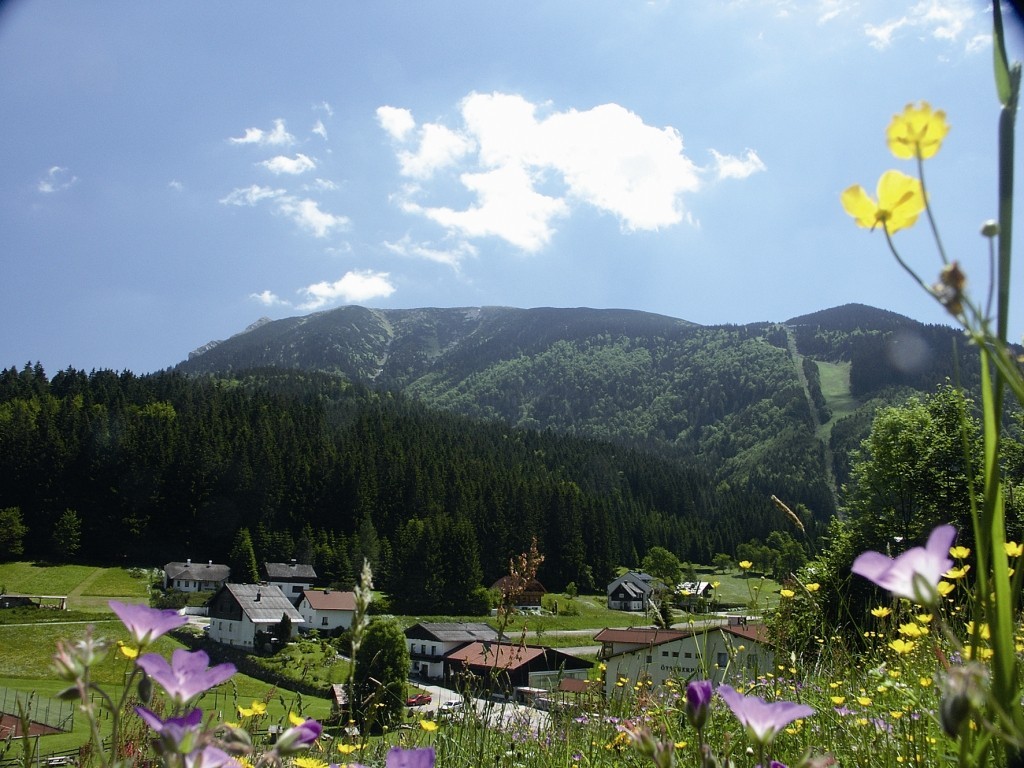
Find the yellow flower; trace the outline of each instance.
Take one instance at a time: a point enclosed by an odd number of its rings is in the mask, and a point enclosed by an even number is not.
[[[897,654],[904,655],[910,653],[916,647],[916,643],[913,641],[907,641],[899,638],[889,643],[889,645]]]
[[[956,546],[949,549],[950,557],[961,560],[966,559],[970,554],[971,549],[961,546]]]
[[[720,585],[720,581],[713,581],[715,582],[711,582],[711,586],[713,589],[717,589]]]
[[[842,706],[846,700],[844,696],[831,696],[831,702],[836,706]]]
[[[933,615],[926,613],[924,614],[919,614],[915,616],[915,619],[922,624],[926,624],[930,623],[933,619]]]
[[[901,624],[898,631],[902,635],[915,638],[927,634],[927,629],[913,623],[908,623],[904,624]]]
[[[342,754],[350,754],[360,749],[360,746],[355,744],[339,743],[337,746],[337,751]]]
[[[139,649],[133,647],[126,644],[119,640],[117,644],[119,652],[126,658],[131,659],[135,659],[139,654]]]
[[[927,688],[932,686],[933,682],[932,678],[921,676],[919,680],[920,687]]]
[[[795,591],[788,589],[781,589],[780,592],[781,597],[786,598],[793,598],[795,595]]]
[[[817,592],[820,588],[820,583],[809,583],[804,586],[806,590],[811,593]]]
[[[266,714],[267,706],[265,703],[253,700],[250,708],[246,708],[239,706],[238,709],[240,716],[246,717],[260,716]]]
[[[674,744],[675,748],[680,750],[685,749],[687,745],[687,741],[677,741],[679,742],[674,742]]]
[[[327,768],[327,764],[325,761],[310,757],[301,756],[293,758],[293,764],[299,768]]]
[[[870,706],[872,702],[871,698],[864,696],[858,696],[857,699],[858,704],[862,706]]]
[[[943,597],[947,596],[954,591],[955,587],[952,583],[945,581],[940,581],[936,587],[937,592]]]
[[[918,157],[925,159],[931,158],[936,154],[949,130],[945,112],[941,110],[934,111],[927,102],[922,101],[917,105],[907,104],[902,113],[894,116],[886,132],[887,143],[893,154],[899,159],[912,159]]]
[[[989,640],[991,636],[989,624],[984,622],[978,625],[978,634],[981,639],[985,640]],[[967,621],[966,626],[968,635],[974,635],[975,627],[974,621]]]
[[[294,726],[298,726],[303,725],[307,719],[290,711],[288,715],[289,722]]]
[[[1024,553],[1024,544],[1010,541],[1004,543],[1005,552],[1008,557],[1021,557]]]
[[[753,563],[748,560],[744,560],[739,562],[739,567],[744,570],[748,570],[752,567]]]
[[[877,618],[885,618],[891,614],[891,609],[887,607],[877,607],[871,610],[871,614]]]
[[[970,564],[966,564],[958,568],[951,569],[942,575],[944,578],[954,580],[962,578],[970,569]]]
[[[425,731],[430,732],[436,731],[438,729],[438,725],[435,721],[421,720],[420,719],[419,724],[420,728]]]
[[[851,215],[860,227],[867,229],[873,229],[881,224],[890,235],[913,225],[924,209],[924,191],[919,180],[898,171],[886,171],[878,181],[878,203],[874,201],[859,183],[845,190],[840,198],[847,213]]]

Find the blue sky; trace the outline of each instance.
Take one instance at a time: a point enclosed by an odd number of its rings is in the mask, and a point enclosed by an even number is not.
[[[553,0],[517,2],[74,3],[15,0],[0,5],[0,128],[0,367],[40,361],[51,375],[66,366],[151,372],[175,364],[208,340],[227,338],[264,315],[274,319],[352,304],[389,308],[497,305],[630,308],[711,324],[777,320],[850,302],[868,303],[928,322],[947,322],[943,310],[910,283],[885,249],[881,234],[857,229],[838,203],[841,190],[855,182],[872,190],[886,168],[914,171],[885,148],[884,127],[906,103],[923,99],[946,111],[953,129],[925,177],[948,251],[962,262],[976,292],[984,289],[987,255],[977,229],[995,213],[995,126],[998,107],[991,78],[991,11],[975,0]],[[930,280],[940,264],[921,224],[895,236],[906,257]],[[1010,57],[1021,56],[1021,33],[1010,16]],[[1011,334],[1020,338],[1024,314],[1016,315]]]

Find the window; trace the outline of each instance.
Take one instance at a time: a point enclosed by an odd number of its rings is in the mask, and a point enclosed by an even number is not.
[[[725,652],[719,652],[717,655],[717,663],[718,667],[723,669],[727,666],[728,662],[728,654]]]
[[[292,593],[295,594],[303,591],[303,586],[301,585],[293,585],[292,588]]]
[[[648,664],[652,663],[652,657],[651,655],[647,655],[646,658],[646,663]]]
[[[662,656],[667,658],[669,656],[669,652],[667,650],[663,650],[661,654]]]
[[[692,658],[692,653],[690,652],[685,652],[684,657],[687,658]]]
[[[322,626],[327,626],[328,622],[328,617],[326,616],[325,615],[322,619]]]
[[[672,652],[672,658],[678,658],[679,656],[679,652],[677,651]]]

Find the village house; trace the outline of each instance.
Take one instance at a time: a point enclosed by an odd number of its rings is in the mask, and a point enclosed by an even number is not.
[[[304,631],[317,630],[323,635],[332,634],[337,631],[349,629],[352,625],[355,612],[355,593],[327,589],[323,590],[315,590],[305,589],[297,607],[305,622]]]
[[[219,564],[208,561],[204,564],[200,563],[193,563],[190,558],[184,562],[171,562],[166,564],[163,569],[164,575],[164,590],[173,589],[184,592],[216,591],[226,584],[230,577],[230,566]]]
[[[304,624],[304,619],[291,602],[276,585],[226,584],[209,601],[209,637],[216,642],[250,649],[257,648],[256,638],[258,633],[273,633],[275,628],[286,616],[291,624],[290,637],[295,637],[299,627]]]
[[[660,687],[669,679],[708,679],[717,684],[739,674],[751,678],[774,667],[774,658],[763,623],[748,623],[743,617],[730,617],[728,625],[680,630],[655,628],[603,629],[594,638],[603,645],[598,656],[605,664],[605,694],[610,698],[623,688],[631,689],[640,682]]]
[[[677,605],[684,610],[693,611],[706,611],[715,601],[715,587],[711,582],[701,581],[689,581],[678,584],[675,593]]]
[[[630,571],[623,574],[608,584],[607,589],[607,607],[611,610],[617,610],[637,612],[646,612],[650,606],[651,597],[655,590],[665,591],[665,586],[658,580],[649,574],[635,571]]]
[[[440,680],[446,677],[446,658],[448,654],[475,641],[497,642],[499,638],[498,632],[486,623],[463,622],[431,623],[420,622],[404,630],[410,657],[410,674],[427,680]]]
[[[586,681],[593,663],[552,648],[514,643],[488,642],[476,641],[447,655],[448,676],[458,689],[468,688],[513,697],[524,704],[540,697],[547,698],[557,690],[560,679],[569,678]]]
[[[317,574],[311,565],[299,563],[294,559],[287,563],[279,562],[267,562],[263,564],[262,572],[264,579],[267,583],[278,587],[285,596],[295,605],[299,603],[305,590],[313,587],[317,579]]]
[[[517,578],[506,574],[496,581],[490,588],[501,595],[503,604],[510,604],[514,607],[523,610],[539,611],[542,606],[542,599],[548,590],[535,578],[527,580],[521,577]]]

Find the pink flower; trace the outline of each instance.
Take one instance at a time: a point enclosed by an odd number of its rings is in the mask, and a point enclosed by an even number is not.
[[[188,621],[187,617],[179,615],[176,611],[155,609],[144,605],[128,604],[112,600],[107,603],[129,631],[135,644],[140,647],[146,645],[167,632],[183,625]]]
[[[752,739],[762,746],[769,744],[778,732],[795,720],[813,715],[815,711],[809,706],[787,701],[768,703],[756,696],[744,696],[728,685],[721,685],[717,690],[739,721],[744,725]]]
[[[144,654],[136,662],[155,682],[159,684],[175,703],[183,704],[198,695],[229,679],[236,671],[235,665],[227,663],[209,667],[209,656],[203,651],[190,652],[178,648],[173,652],[171,663],[158,654]]]
[[[937,586],[943,574],[954,565],[948,553],[958,532],[952,525],[943,525],[934,529],[929,536],[926,546],[911,548],[894,559],[875,551],[864,552],[856,558],[851,568],[852,572],[864,577],[898,597],[903,597],[925,606],[935,605],[939,598]]]

